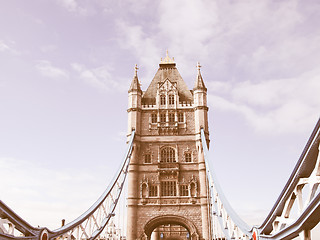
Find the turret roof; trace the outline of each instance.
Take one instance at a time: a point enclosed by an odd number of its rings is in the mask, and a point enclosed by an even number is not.
[[[198,72],[194,87],[194,91],[196,89],[200,89],[207,90],[207,88],[205,86],[200,70],[201,67],[199,61],[197,65]]]
[[[143,100],[147,102],[151,101],[156,97],[158,85],[159,83],[163,83],[168,78],[170,82],[175,83],[178,91],[180,101],[184,101],[189,102],[193,101],[193,97],[191,92],[182,78],[179,72],[176,67],[176,63],[175,63],[173,58],[169,58],[168,53],[167,51],[167,55],[165,59],[161,60],[158,70],[149,86],[143,95]]]
[[[128,92],[132,92],[130,91],[135,90],[141,91],[141,89],[137,74],[137,69],[138,71],[137,63],[135,66],[135,72],[134,77],[132,81]]]

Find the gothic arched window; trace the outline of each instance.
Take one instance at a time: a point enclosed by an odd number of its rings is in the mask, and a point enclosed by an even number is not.
[[[160,105],[166,105],[166,96],[165,95],[161,95],[160,98]]]
[[[151,163],[151,154],[147,153],[149,154],[145,154],[144,157],[144,163]]]
[[[175,150],[172,148],[170,147],[166,147],[161,150],[161,162],[175,162]]]
[[[173,105],[174,103],[174,95],[170,94],[168,97],[169,103],[169,105]]]
[[[184,122],[184,113],[180,112],[179,114],[178,112],[178,122]]]
[[[157,113],[152,113],[151,116],[151,122],[153,123],[157,123]]]
[[[175,121],[175,114],[173,113],[169,113],[168,118],[169,116],[169,121],[170,123],[174,123]]]
[[[192,154],[190,152],[186,152],[185,155],[185,162],[192,162]]]

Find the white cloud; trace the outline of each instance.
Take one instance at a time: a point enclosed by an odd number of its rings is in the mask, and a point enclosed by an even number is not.
[[[205,1],[161,1],[159,5],[151,9],[154,14],[153,20],[147,22],[143,21],[140,24],[136,22],[126,21],[122,19],[117,21],[117,26],[120,33],[120,45],[133,52],[140,65],[146,69],[148,78],[152,78],[154,74],[154,68],[159,62],[161,57],[165,57],[165,50],[168,49],[170,56],[176,57],[181,65],[187,65],[186,62],[190,61],[189,56],[207,57],[209,52],[208,45],[212,36],[212,32],[216,32],[214,26],[217,20],[216,15],[211,13],[216,7],[215,2]],[[186,68],[183,72],[187,75],[191,72],[195,72],[195,69]],[[195,65],[196,61],[192,59],[192,64]]]
[[[1,178],[5,183],[0,184],[1,199],[11,208],[31,224],[35,226],[39,225],[48,227],[52,229],[60,226],[60,219],[67,217],[67,221],[73,220],[86,210],[95,200],[89,192],[91,192],[95,195],[101,191],[100,187],[92,184],[95,183],[95,176],[89,174],[84,170],[77,168],[71,169],[62,167],[58,169],[53,169],[42,164],[28,161],[11,158],[0,158],[1,174]]]
[[[89,9],[83,6],[80,6],[79,1],[77,0],[57,0],[58,4],[59,4],[67,10],[67,11],[72,12],[78,13],[80,15],[85,16],[90,15],[90,13]]]
[[[1,40],[0,41],[0,52],[10,52],[12,54],[17,55],[19,54],[19,50],[18,52],[14,47],[10,46],[11,45],[13,44],[8,44]]]
[[[295,78],[285,79],[275,79],[267,81],[257,82],[259,83],[249,81],[241,82],[236,82],[232,84],[224,82],[216,82],[208,83],[209,93],[210,91],[209,100],[210,105],[223,111],[228,111],[237,112],[243,115],[248,121],[257,131],[270,134],[277,134],[285,132],[303,132],[308,130],[308,126],[312,125],[316,121],[319,116],[320,102],[319,94],[320,88],[320,70],[316,69]]]
[[[5,50],[10,50],[10,47],[9,49],[8,44],[7,46],[4,42],[0,41],[0,52],[7,51]]]
[[[219,14],[218,34],[212,36],[212,39],[218,39],[220,48],[210,44],[211,54],[215,57],[215,61],[221,62],[224,72],[230,71],[230,75],[241,77],[251,80],[259,80],[278,76],[291,77],[304,72],[310,67],[316,67],[317,58],[320,61],[319,43],[319,33],[312,36],[305,34],[305,28],[312,26],[310,15],[306,10],[295,1],[270,2],[270,1],[244,1],[239,2],[220,2],[218,14]]]
[[[160,59],[159,56],[161,56],[161,50],[157,46],[156,39],[152,36],[148,36],[142,27],[143,26],[135,25],[131,24],[122,20],[118,20],[116,24],[117,24],[117,28],[120,32],[121,36],[120,41],[120,46],[133,52],[138,60],[139,66],[143,67],[147,73],[148,78],[153,77],[154,73],[154,68],[158,63]]]
[[[55,79],[64,79],[69,78],[69,74],[64,70],[60,68],[53,66],[51,62],[46,60],[41,60],[40,62],[39,60],[35,67],[39,72],[41,74],[46,77],[52,78]]]
[[[72,68],[79,74],[80,78],[86,82],[88,84],[96,88],[103,90],[110,90],[115,89],[120,91],[127,90],[128,86],[126,81],[124,85],[120,80],[116,81],[111,73],[111,69],[107,66],[103,66],[95,68],[90,69],[85,66],[78,63],[74,63],[70,65],[72,66]]]
[[[214,36],[216,32],[215,26],[218,20],[217,11],[217,4],[213,1],[173,1],[167,0],[161,2],[159,10],[160,16],[158,25],[162,36],[166,36],[163,41],[168,42],[168,48],[175,49],[175,54],[180,55],[191,55],[196,54],[199,56],[207,56],[209,49],[209,44],[211,41],[212,36]]]

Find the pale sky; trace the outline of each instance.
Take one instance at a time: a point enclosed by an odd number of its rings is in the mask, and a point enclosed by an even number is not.
[[[127,91],[133,76],[135,63],[139,66],[138,76],[144,91],[151,81],[166,50],[174,57],[179,71],[188,86],[192,89],[196,76],[196,63],[200,61],[202,75],[208,90],[211,154],[217,176],[228,199],[235,210],[249,225],[260,225],[276,200],[290,175],[319,117],[320,101],[320,13],[320,2],[316,0],[298,1],[245,0],[241,1],[213,0],[192,1],[180,0],[146,1],[120,0],[35,0],[31,1],[15,0],[0,0],[0,177],[0,198],[23,218],[34,226],[46,226],[52,229],[58,228],[63,217],[68,223],[86,210],[102,193],[119,166],[126,148],[127,112]]]

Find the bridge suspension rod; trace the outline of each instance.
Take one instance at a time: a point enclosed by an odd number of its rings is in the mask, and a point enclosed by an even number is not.
[[[110,220],[114,215],[114,212],[120,198],[126,178],[130,161],[135,133],[133,129],[129,142],[127,150],[122,164],[118,172],[104,192],[94,204],[84,213],[73,221],[58,229],[52,231],[46,228],[34,228],[15,213],[0,200],[0,240],[6,240],[16,239],[23,240],[43,240],[64,239],[77,240],[88,239],[93,240],[99,236],[107,225]]]
[[[215,218],[219,221],[220,228],[224,234],[227,240],[236,239],[243,239],[248,240],[252,238],[252,229],[238,216],[229,203],[225,197],[219,184],[212,167],[209,158],[209,152],[205,135],[204,129],[201,129],[201,139],[202,145],[205,161],[206,166],[207,176],[209,182],[210,202],[213,207],[211,208],[212,210],[211,214],[212,222]]]

